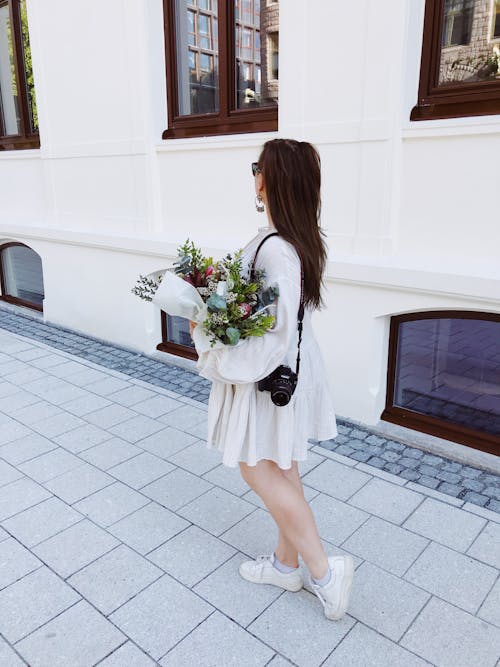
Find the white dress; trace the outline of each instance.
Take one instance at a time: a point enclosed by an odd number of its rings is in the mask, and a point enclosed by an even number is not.
[[[311,310],[307,307],[304,315],[299,376],[295,391],[287,406],[275,406],[268,391],[259,391],[256,382],[270,374],[281,363],[287,364],[295,371],[298,339],[297,316],[300,299],[300,261],[294,246],[277,235],[265,242],[257,254],[256,269],[265,269],[265,285],[278,284],[279,294],[276,303],[276,320],[274,328],[261,337],[251,337],[241,340],[234,346],[218,346],[212,349],[200,325],[193,330],[193,338],[199,357],[197,364],[200,375],[212,381],[208,405],[208,429],[207,448],[221,450],[225,466],[236,467],[241,460],[252,466],[262,459],[273,460],[282,469],[290,469],[292,460],[307,460],[308,439],[323,440],[336,437],[337,429],[331,387],[322,356],[311,326]],[[247,273],[259,242],[275,229],[270,226],[259,228],[259,232],[243,250],[243,271]]]

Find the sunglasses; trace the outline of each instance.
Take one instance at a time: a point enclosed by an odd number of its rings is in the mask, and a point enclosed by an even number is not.
[[[258,166],[258,162],[253,162],[251,165],[253,177],[260,173],[262,173],[262,171],[260,167]]]

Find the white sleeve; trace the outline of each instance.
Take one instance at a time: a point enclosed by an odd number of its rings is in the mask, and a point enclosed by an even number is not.
[[[256,268],[265,270],[265,286],[278,285],[279,293],[276,302],[276,321],[273,329],[260,336],[253,336],[240,340],[236,346],[226,345],[207,350],[206,338],[200,325],[194,328],[193,338],[199,357],[197,365],[200,375],[211,380],[231,384],[253,383],[267,376],[278,366],[283,363],[293,341],[297,335],[297,315],[300,302],[300,261],[298,255],[292,245],[280,238],[274,236],[262,246],[257,257]]]

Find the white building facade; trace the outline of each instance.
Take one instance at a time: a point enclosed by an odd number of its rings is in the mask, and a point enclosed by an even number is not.
[[[281,137],[312,141],[322,158],[323,198],[322,222],[329,244],[326,308],[315,314],[316,330],[335,393],[337,413],[370,425],[378,423],[387,403],[391,317],[427,313],[485,313],[495,357],[500,315],[500,230],[496,199],[500,145],[500,112],[423,120],[409,120],[419,96],[426,1],[422,0],[299,1],[283,0],[279,3],[279,97],[277,130],[180,138],[161,138],[168,127],[164,3],[160,0],[26,0],[39,130],[40,148],[8,148],[0,152],[0,249],[13,242],[25,244],[40,256],[43,269],[45,320],[152,355],[162,340],[160,311],[130,293],[137,276],[171,265],[177,246],[189,237],[215,257],[244,245],[266,221],[256,212],[250,165],[267,139]],[[460,441],[492,452],[497,432],[500,385],[495,365],[487,355],[484,367],[489,373],[484,386],[492,407],[482,411],[490,449],[468,432]],[[493,22],[498,3],[490,2]]]

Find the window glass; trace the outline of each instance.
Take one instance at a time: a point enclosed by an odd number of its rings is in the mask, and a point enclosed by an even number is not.
[[[38,131],[38,118],[34,82],[30,44],[27,17],[26,0],[21,0],[20,8],[21,18],[22,39],[23,43],[23,55],[26,77],[26,90],[30,120],[30,128],[32,132]]]
[[[500,52],[497,44],[491,42],[491,6],[483,0],[443,0],[443,21],[439,77],[439,85],[481,82],[500,78],[499,71]],[[497,24],[496,18],[495,7],[500,7],[500,3],[495,0],[493,9],[494,15],[494,32]]]
[[[190,334],[189,327],[189,321],[184,318],[167,315],[167,341],[195,349],[195,347]]]
[[[500,38],[500,0],[495,0],[495,3],[493,11],[493,38]]]
[[[18,89],[14,57],[14,46],[12,25],[10,17],[9,6],[5,4],[0,7],[0,112],[5,135],[18,135],[21,131],[18,95]]]
[[[10,297],[31,303],[37,306],[42,306],[44,294],[42,267],[41,260],[38,254],[30,248],[23,246],[9,246],[1,250],[0,249],[1,257],[2,276],[4,289],[4,296]]]
[[[193,3],[182,0],[176,0],[175,5],[178,32],[177,37],[177,71],[179,103],[179,115],[206,114],[217,112],[219,102],[218,85],[218,70],[217,17],[216,11],[209,14],[200,13],[200,9],[216,9],[216,3],[198,2],[198,8],[188,10],[188,5],[192,7]]]
[[[236,67],[236,108],[241,109],[256,107],[275,106],[278,100],[278,75],[277,68],[278,46],[278,12],[265,7],[262,13],[260,0],[235,1],[235,45]]]
[[[434,318],[399,323],[399,327],[394,404],[399,407],[493,435],[500,435],[500,322],[457,318],[443,319]]]

